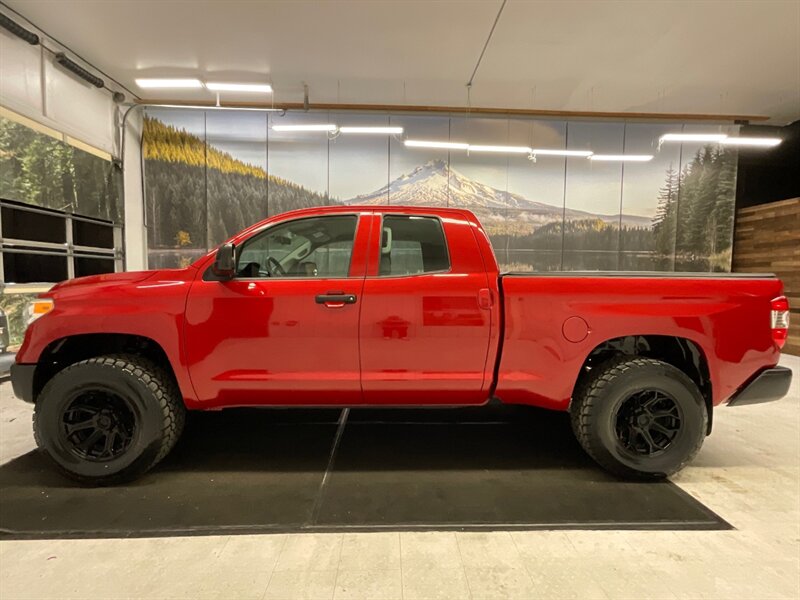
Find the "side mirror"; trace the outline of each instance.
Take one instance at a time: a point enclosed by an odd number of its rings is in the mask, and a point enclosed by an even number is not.
[[[218,248],[212,269],[214,273],[219,279],[224,280],[232,279],[235,275],[235,246],[231,243],[225,243]]]

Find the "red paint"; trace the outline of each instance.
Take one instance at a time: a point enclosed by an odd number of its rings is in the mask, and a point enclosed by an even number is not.
[[[562,331],[564,338],[573,343],[578,343],[586,339],[590,332],[589,326],[583,318],[578,316],[571,316],[565,320],[562,327]]]
[[[708,362],[715,405],[727,399],[757,372],[778,363],[779,349],[773,340],[770,325],[770,301],[783,287],[778,279],[739,279],[731,277],[712,278],[578,277],[503,277],[506,313],[505,335],[496,394],[504,400],[566,410],[578,374],[588,354],[605,340],[628,335],[658,335],[677,336],[691,340],[700,348]],[[578,344],[564,339],[562,324],[573,315],[581,315],[591,327],[589,335]]]
[[[214,260],[214,251],[184,269],[79,278],[56,286],[46,295],[55,299],[55,308],[30,326],[16,361],[35,364],[46,346],[68,336],[90,333],[134,334],[155,340],[167,354],[188,407],[207,409],[241,405],[465,405],[484,403],[492,393],[503,401],[566,410],[581,367],[591,351],[606,340],[627,335],[667,335],[691,339],[702,352],[709,365],[714,405],[726,400],[757,373],[778,363],[781,330],[771,326],[772,311],[783,311],[782,284],[776,279],[615,276],[501,276],[486,233],[472,214],[466,210],[389,207],[331,207],[300,210],[272,217],[231,238],[237,245],[264,228],[296,218],[329,214],[356,214],[359,219],[348,278],[308,278],[205,281],[202,277]],[[442,220],[450,259],[450,270],[410,276],[378,276],[383,214],[431,216]],[[315,303],[315,296],[332,292],[356,295],[355,304]]]

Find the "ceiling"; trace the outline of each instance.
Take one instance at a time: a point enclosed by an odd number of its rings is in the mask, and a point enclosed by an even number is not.
[[[210,91],[139,90],[135,77],[191,77],[227,81],[269,81],[274,85],[274,102],[302,102],[303,82],[308,84],[311,103],[339,103],[465,106],[468,100],[466,87],[502,1],[292,1],[288,2],[139,0],[6,0],[6,4],[140,97],[181,100],[211,100]],[[765,115],[776,125],[800,119],[800,2],[795,0],[718,2],[670,1],[507,1],[474,80],[469,101],[473,107],[528,108],[573,111],[646,112]],[[222,100],[261,100],[257,97],[224,94]]]

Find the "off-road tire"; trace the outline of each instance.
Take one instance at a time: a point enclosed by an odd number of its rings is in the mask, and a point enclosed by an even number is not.
[[[172,449],[181,435],[185,423],[186,411],[178,386],[171,374],[152,361],[140,356],[119,354],[89,358],[66,367],[49,380],[38,397],[34,408],[33,421],[34,438],[39,449],[62,474],[84,485],[101,486],[122,483],[139,477],[161,461]],[[136,431],[130,444],[123,456],[104,462],[91,462],[72,455],[61,431],[63,412],[72,397],[83,390],[91,389],[93,385],[101,385],[114,393],[122,395],[131,405],[136,418]]]
[[[570,409],[572,426],[577,439],[587,454],[608,471],[625,478],[648,480],[662,479],[679,471],[697,455],[705,438],[708,416],[705,401],[696,384],[684,373],[672,365],[655,359],[628,356],[611,360],[594,368],[577,387]],[[615,431],[618,412],[623,403],[634,394],[646,390],[655,390],[668,394],[677,405],[682,415],[680,428],[673,442],[660,454],[653,456],[638,456],[625,449]]]

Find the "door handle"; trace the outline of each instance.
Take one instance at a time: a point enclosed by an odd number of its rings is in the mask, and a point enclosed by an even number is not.
[[[329,293],[317,295],[315,298],[316,304],[323,304],[328,307],[333,308],[338,308],[343,306],[346,304],[354,304],[357,300],[357,296],[354,294],[346,294],[342,292],[327,292]]]
[[[478,304],[481,309],[489,310],[493,305],[493,299],[491,290],[487,288],[483,288],[478,290]]]

